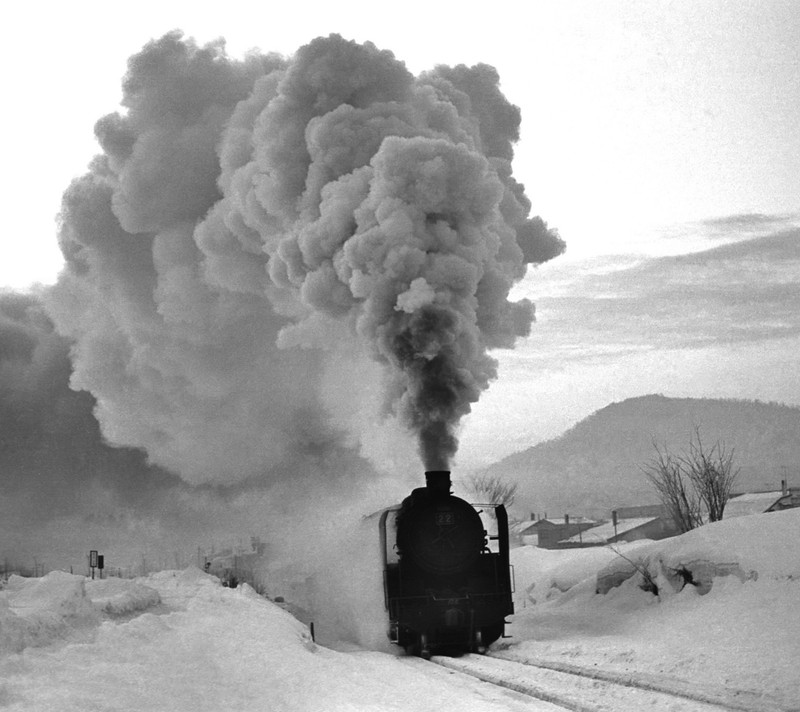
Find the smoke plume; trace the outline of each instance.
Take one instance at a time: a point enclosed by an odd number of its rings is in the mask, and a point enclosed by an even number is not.
[[[104,436],[113,444],[144,448],[152,461],[194,483],[233,483],[296,470],[333,440],[367,447],[356,424],[373,419],[376,388],[387,427],[396,421],[415,436],[426,468],[446,468],[457,449],[457,424],[498,374],[490,349],[507,348],[529,333],[535,310],[529,301],[509,302],[509,291],[531,263],[540,263],[561,253],[565,244],[540,218],[530,216],[531,203],[512,174],[513,144],[519,137],[520,112],[501,95],[497,73],[490,65],[438,67],[415,78],[390,52],[332,36],[313,40],[290,58],[252,53],[241,61],[227,57],[222,41],[202,47],[175,31],[149,44],[128,62],[121,111],[99,119],[95,131],[103,152],[64,195],[59,242],[68,264],[48,298],[48,313],[72,345],[72,388],[90,391]],[[329,398],[343,381],[349,385],[344,399]]]
[[[117,540],[136,540],[134,547],[147,546],[148,532],[159,530],[150,540],[163,543],[165,530],[153,517],[154,513],[182,529],[197,520],[199,498],[195,498],[192,508],[183,506],[190,488],[175,475],[147,465],[142,451],[108,447],[103,441],[93,413],[94,399],[90,394],[69,389],[69,344],[55,332],[37,294],[0,293],[0,493],[0,557],[27,561],[37,555],[51,566],[57,561],[61,565],[80,563],[88,532],[103,529],[102,543],[109,542],[108,532],[116,532]]]
[[[97,403],[91,394],[69,388],[71,369],[68,341],[56,333],[43,308],[40,294],[0,293],[0,563],[0,574],[8,564],[33,571],[35,561],[46,568],[74,566],[76,571],[85,571],[88,549],[104,550],[109,567],[139,570],[143,565],[180,567],[197,562],[195,551],[257,536],[270,543],[272,559],[306,562],[304,571],[320,571],[324,550],[330,558],[340,556],[334,535],[337,527],[348,527],[363,514],[403,495],[403,485],[398,482],[392,492],[371,466],[334,433],[326,442],[318,432],[315,441],[294,455],[294,464],[302,463],[302,470],[271,484],[257,481],[232,485],[191,485],[164,469],[148,464],[142,450],[110,446],[104,442],[92,410]],[[295,542],[297,531],[314,532],[323,520],[325,547],[312,535]],[[319,501],[338,516],[319,518]],[[362,546],[374,550],[374,531],[370,531]],[[352,496],[356,481],[359,497]]]

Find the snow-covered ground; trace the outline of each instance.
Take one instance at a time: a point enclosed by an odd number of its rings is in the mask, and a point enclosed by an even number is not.
[[[740,517],[699,528],[679,537],[657,542],[636,542],[620,546],[559,552],[526,547],[512,551],[517,577],[516,610],[510,644],[502,656],[577,664],[623,674],[634,672],[664,676],[710,688],[751,692],[775,700],[786,709],[800,709],[800,509]],[[646,570],[658,588],[658,597],[641,589],[644,577],[637,569]],[[679,571],[691,571],[694,584],[685,584]]]
[[[336,651],[314,643],[306,625],[246,585],[232,590],[197,569],[160,572],[137,580],[93,580],[56,571],[38,579],[11,578],[0,593],[0,708],[13,711],[80,710],[269,711],[354,710],[510,710],[519,705],[484,683],[473,682],[431,665],[421,666],[385,652],[361,650]],[[514,550],[517,610],[508,639],[495,646],[497,654],[512,658],[591,667],[612,674],[654,675],[669,682],[747,691],[785,709],[798,709],[800,641],[800,509],[723,521],[670,540],[629,544],[617,552],[603,548],[551,552],[530,547]],[[660,595],[641,590],[642,570],[648,571]],[[689,571],[695,584],[682,585]]]

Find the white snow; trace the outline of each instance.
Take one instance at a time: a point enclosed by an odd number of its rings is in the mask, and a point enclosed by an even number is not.
[[[776,700],[796,710],[800,699],[800,678],[797,674],[800,644],[800,509],[747,516],[710,524],[675,538],[564,552],[524,547],[511,552],[518,580],[517,607],[510,646],[502,654],[515,658],[567,662],[614,672],[664,675],[701,686],[747,691]],[[643,578],[637,569],[649,571],[659,588],[658,597],[639,588]],[[678,569],[691,569],[696,585],[681,586]],[[605,595],[595,593],[616,581],[620,585],[610,588]]]
[[[364,649],[339,652],[314,643],[306,625],[246,585],[232,590],[197,569],[162,572],[134,580],[108,579],[98,581],[56,571],[36,580],[12,577],[0,592],[0,708],[11,711],[144,710],[207,711],[414,710],[517,710],[520,702],[503,697],[490,687],[430,665],[412,664],[402,657]],[[726,520],[669,540],[562,551],[522,547],[511,552],[515,567],[517,612],[509,629],[513,637],[494,646],[497,655],[558,665],[580,665],[613,674],[654,675],[670,684],[743,691],[787,709],[797,709],[800,687],[796,669],[800,656],[800,509]],[[641,570],[649,570],[659,587],[659,597],[640,589]],[[681,585],[678,569],[691,570],[701,585]],[[598,595],[598,581],[622,582]]]

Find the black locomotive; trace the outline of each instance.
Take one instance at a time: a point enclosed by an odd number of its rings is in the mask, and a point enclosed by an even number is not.
[[[390,621],[389,638],[410,653],[427,658],[434,653],[485,652],[487,646],[503,635],[506,616],[513,613],[507,515],[503,505],[481,505],[479,509],[450,493],[450,471],[427,471],[426,476],[427,487],[415,489],[399,506],[383,512],[380,521],[384,569],[385,602]],[[488,534],[482,515],[492,529],[496,523],[496,535]]]

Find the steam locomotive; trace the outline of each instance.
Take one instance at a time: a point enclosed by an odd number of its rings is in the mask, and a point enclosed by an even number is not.
[[[505,617],[513,612],[507,513],[503,505],[473,505],[451,494],[450,471],[426,471],[426,487],[415,489],[399,506],[383,511],[380,520],[380,533],[383,556],[385,603],[390,619],[389,636],[391,641],[405,648],[408,653],[428,658],[435,653],[485,652],[488,646],[504,634]],[[490,534],[486,527],[497,532]]]

